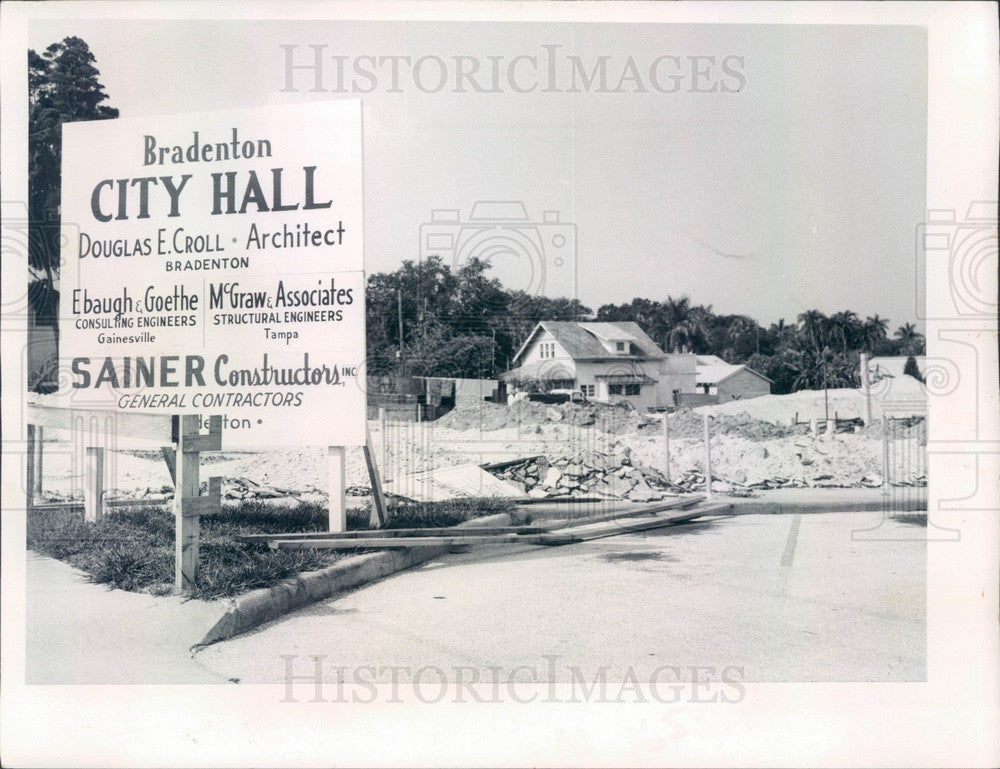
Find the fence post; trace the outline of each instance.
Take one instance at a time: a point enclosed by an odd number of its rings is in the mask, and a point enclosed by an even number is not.
[[[703,414],[703,428],[704,436],[705,458],[706,498],[710,500],[713,496],[712,487],[712,473],[711,458],[710,435],[710,416],[707,414]]]
[[[35,426],[27,423],[26,428],[26,482],[25,486],[26,498],[26,509],[30,511],[34,504],[35,482],[36,471],[40,475],[40,468],[36,468],[35,464],[36,454],[35,448],[36,434],[36,430]]]
[[[869,375],[869,357],[867,353],[860,353],[860,369],[862,388],[865,400],[865,426],[871,425],[872,420],[872,412],[871,391]]]
[[[37,496],[41,497],[43,490],[43,466],[44,428],[38,425],[35,429],[35,451],[34,474],[34,485],[32,497]]]
[[[389,478],[387,466],[387,437],[386,432],[387,426],[386,411],[385,407],[379,407],[378,413],[380,426],[380,452],[379,459],[381,471],[384,478]]]
[[[94,522],[103,515],[104,510],[105,474],[105,451],[103,447],[85,447],[85,472],[84,499],[85,521]]]
[[[889,474],[890,470],[889,463],[889,440],[888,433],[892,423],[891,418],[883,416],[882,425],[883,480],[882,489],[882,496],[889,496]]]
[[[341,446],[328,446],[329,488],[328,507],[329,515],[329,532],[342,532],[347,530],[346,517],[346,482],[345,449]]]
[[[667,482],[671,483],[670,460],[670,448],[669,437],[668,416],[668,412],[665,410],[663,414],[663,427],[664,449],[665,477]]]

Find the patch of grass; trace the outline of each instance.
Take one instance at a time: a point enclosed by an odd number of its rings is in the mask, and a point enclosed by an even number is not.
[[[137,506],[114,509],[96,523],[86,523],[81,509],[31,511],[27,523],[27,546],[32,550],[67,562],[87,573],[92,581],[120,589],[164,594],[174,580],[174,520],[171,511],[163,507]],[[265,544],[242,544],[236,537],[246,534],[322,531],[328,527],[328,510],[320,504],[304,504],[291,510],[257,501],[247,501],[201,518],[198,577],[194,597],[206,599],[230,596],[273,584],[296,574],[328,566],[351,551],[269,549]],[[434,503],[399,503],[391,505],[389,528],[419,528],[449,526],[471,519],[515,509],[510,500],[485,498]],[[348,510],[349,529],[368,529],[368,510]]]
[[[154,508],[131,508],[112,511],[98,522],[91,524],[85,523],[82,510],[60,510],[32,511],[27,518],[27,546],[36,551],[67,562],[88,573],[93,581],[122,589],[136,591],[158,582],[173,580],[173,519],[165,510]]]
[[[892,519],[901,523],[923,527],[927,527],[927,513],[897,513],[892,515]]]
[[[96,523],[86,524],[80,511],[34,511],[28,516],[27,546],[36,551],[67,562],[86,572],[92,581],[125,590],[162,594],[174,578],[174,520],[171,512],[161,507],[139,506],[114,509]],[[234,538],[237,534],[269,531],[273,532],[305,530],[311,519],[287,510],[274,510],[272,515],[263,514],[254,503],[247,503],[227,513],[203,517],[199,551],[199,572],[194,597],[207,599],[233,595],[269,585],[300,572],[320,568],[335,561],[341,555],[333,551],[285,550],[273,551],[263,545],[245,545]],[[289,527],[281,526],[280,514],[289,514]]]
[[[387,528],[427,528],[452,526],[476,518],[502,513],[512,513],[515,509],[515,503],[510,499],[499,497],[484,497],[436,502],[409,502],[398,500],[390,506],[390,517]]]

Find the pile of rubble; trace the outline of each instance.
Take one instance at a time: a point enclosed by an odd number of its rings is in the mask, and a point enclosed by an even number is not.
[[[223,476],[221,496],[223,502],[236,503],[247,501],[266,501],[270,503],[287,506],[296,506],[302,502],[326,500],[329,492],[306,483],[301,489],[289,489],[258,483],[246,477],[235,478]],[[149,487],[129,490],[112,489],[107,492],[109,502],[121,504],[130,501],[167,504],[173,501],[174,493],[174,486],[165,485],[158,487]],[[345,491],[347,496],[366,497],[371,495],[371,490],[368,486],[347,486]],[[60,495],[47,494],[49,501],[64,501]],[[208,493],[208,481],[202,481],[200,488],[202,494]]]
[[[706,475],[698,470],[688,470],[668,481],[662,470],[634,461],[629,447],[622,446],[613,452],[593,452],[549,459],[539,456],[488,467],[495,476],[512,484],[531,498],[538,499],[560,497],[594,497],[642,502],[657,500],[667,495],[700,492],[706,490]],[[836,479],[833,475],[820,473],[808,478],[777,476],[751,482],[722,478],[712,473],[712,491],[735,497],[754,495],[757,491],[786,488],[877,488],[883,485],[882,477],[865,475],[855,480]],[[922,474],[891,482],[893,486],[926,486],[926,476]]]
[[[499,478],[511,483],[532,498],[597,496],[604,498],[627,499],[634,501],[647,501],[658,499],[674,488],[656,468],[632,464],[630,448],[621,445],[616,451],[609,453],[598,451],[550,459],[540,456],[498,466],[490,470]]]

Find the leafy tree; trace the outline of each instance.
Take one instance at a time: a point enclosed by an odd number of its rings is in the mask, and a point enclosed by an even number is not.
[[[409,372],[424,375],[494,377],[507,370],[514,354],[537,322],[543,320],[571,320],[590,317],[592,311],[575,299],[533,296],[521,291],[507,292],[497,280],[488,275],[489,261],[471,259],[454,271],[437,256],[416,262],[406,260],[395,272],[374,274],[368,277],[366,300],[368,367],[371,374],[397,373],[402,362]],[[403,357],[399,359],[399,309],[397,305],[397,290],[402,299]]]

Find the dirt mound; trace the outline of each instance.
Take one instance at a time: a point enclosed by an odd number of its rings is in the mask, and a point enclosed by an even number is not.
[[[865,396],[860,389],[840,388],[830,388],[825,394],[823,390],[803,390],[783,395],[767,395],[731,401],[717,405],[696,407],[696,413],[707,413],[717,416],[722,414],[731,415],[742,413],[757,419],[782,424],[790,424],[793,419],[804,422],[814,419],[838,418],[843,419],[865,418]],[[881,418],[884,406],[894,415],[926,413],[926,388],[910,376],[882,380],[872,385],[872,412],[875,419]]]
[[[529,401],[522,401],[508,405],[501,405],[484,402],[473,406],[459,406],[433,423],[438,427],[461,431],[473,429],[493,431],[509,428],[533,427],[545,423],[561,423],[582,427],[589,427],[607,433],[618,434],[635,431],[643,424],[652,424],[655,420],[638,414],[634,409],[627,405],[585,404],[545,404]]]
[[[795,434],[795,430],[789,426],[777,424],[755,418],[745,413],[717,414],[711,421],[710,428],[712,436],[725,435],[734,435],[753,441],[759,441],[786,437]],[[703,416],[689,409],[682,409],[669,416],[668,427],[671,438],[701,438],[703,434]],[[662,428],[660,423],[657,427]]]

